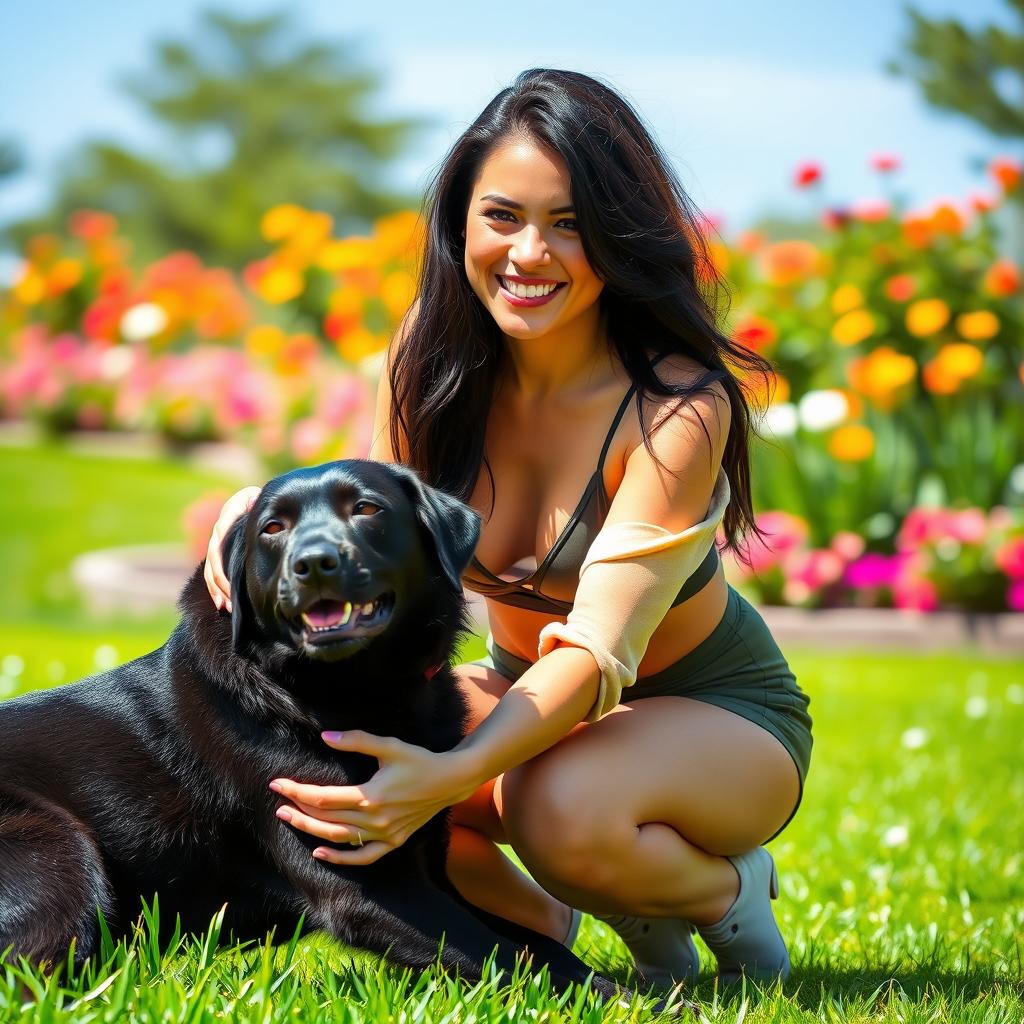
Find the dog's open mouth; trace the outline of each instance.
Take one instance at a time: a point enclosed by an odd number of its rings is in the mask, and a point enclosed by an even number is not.
[[[368,602],[360,604],[347,601],[324,599],[318,600],[302,613],[303,636],[306,642],[312,644],[330,643],[372,636],[382,631],[390,619],[394,605],[394,594],[389,592],[380,595]]]

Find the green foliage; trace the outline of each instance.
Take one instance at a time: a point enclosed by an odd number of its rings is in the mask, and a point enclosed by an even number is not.
[[[259,218],[270,206],[288,201],[331,213],[348,229],[359,229],[370,219],[408,203],[410,198],[379,185],[388,161],[397,156],[420,123],[407,119],[384,120],[369,111],[380,83],[378,75],[362,67],[351,43],[301,42],[287,13],[245,18],[213,11],[205,13],[194,41],[166,40],[158,43],[152,68],[125,79],[125,88],[164,130],[165,144],[153,155],[107,140],[90,140],[64,168],[52,207],[44,217],[15,225],[10,232],[19,242],[41,228],[57,229],[74,209],[97,208],[116,214],[145,260],[182,247],[200,253],[210,262],[238,266],[259,254]]]
[[[906,75],[917,82],[926,100],[935,107],[956,112],[980,124],[994,135],[1019,139],[1024,138],[1024,105],[1020,98],[1024,83],[1024,0],[1007,0],[1008,6],[1018,17],[1020,23],[1012,30],[989,24],[974,32],[955,19],[929,19],[911,5],[907,9],[912,23],[904,57],[890,62],[887,66],[892,73]]]

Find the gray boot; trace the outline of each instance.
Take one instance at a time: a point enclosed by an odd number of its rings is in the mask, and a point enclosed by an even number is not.
[[[672,918],[654,918],[617,915],[593,915],[599,920],[609,925],[623,940],[633,955],[636,969],[649,984],[667,988],[677,983],[696,979],[700,969],[699,957],[691,936],[694,926],[688,921]]]
[[[779,889],[777,872],[771,855],[761,846],[739,856],[727,858],[737,870],[740,882],[740,890],[735,901],[720,921],[712,925],[698,927],[698,933],[717,958],[719,978],[724,982],[735,982],[742,976],[761,982],[787,978],[790,972],[790,957],[772,912],[771,900],[778,897]]]

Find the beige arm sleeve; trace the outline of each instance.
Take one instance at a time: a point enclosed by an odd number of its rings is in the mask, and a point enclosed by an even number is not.
[[[656,525],[639,522],[621,522],[604,527],[594,540],[581,567],[574,603],[565,623],[551,622],[539,634],[539,657],[562,643],[587,649],[597,661],[601,674],[597,700],[585,720],[593,723],[618,704],[623,688],[635,683],[637,669],[653,633],[666,614],[686,579],[697,569],[709,551],[731,496],[730,484],[724,470],[720,470],[705,519],[676,534]]]

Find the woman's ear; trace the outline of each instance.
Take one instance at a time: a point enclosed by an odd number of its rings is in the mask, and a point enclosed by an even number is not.
[[[231,615],[232,629],[232,646],[235,653],[245,654],[244,636],[247,622],[252,613],[246,585],[247,542],[246,544],[248,513],[239,517],[231,526],[222,543],[221,553],[226,575],[230,581],[232,609]]]
[[[430,536],[435,553],[445,577],[455,591],[462,593],[461,575],[473,556],[479,536],[481,523],[480,516],[467,505],[442,491],[424,484],[414,472],[404,467],[392,464],[389,468],[395,472],[412,503],[418,520]]]

